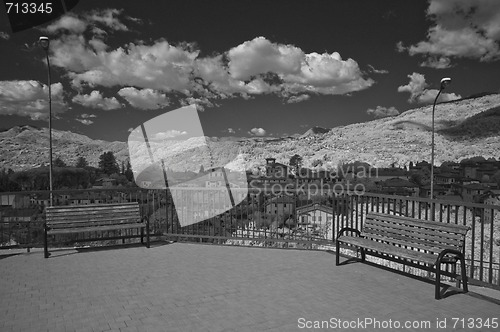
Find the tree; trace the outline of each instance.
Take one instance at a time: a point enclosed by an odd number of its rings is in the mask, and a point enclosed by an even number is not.
[[[492,175],[491,180],[496,182],[500,187],[500,170],[498,171],[494,174]]]
[[[99,163],[98,165],[100,170],[104,173],[108,175],[116,173],[119,173],[120,171],[118,164],[114,155],[113,152],[109,151],[104,153],[99,157]]]
[[[67,167],[66,163],[59,157],[57,157],[54,161],[53,165],[56,167]]]
[[[134,177],[133,172],[131,168],[130,160],[127,160],[126,167],[124,174],[127,180],[131,182],[135,181],[134,180]]]
[[[79,157],[76,162],[75,167],[80,168],[84,168],[88,167],[88,163],[86,159],[83,157]]]
[[[289,165],[294,169],[296,174],[298,174],[299,171],[302,166],[303,160],[303,159],[300,155],[296,154],[290,158]]]
[[[20,189],[19,185],[11,180],[13,172],[10,168],[9,171],[12,171],[12,173],[8,172],[4,169],[0,172],[0,191],[16,191],[20,190]]]

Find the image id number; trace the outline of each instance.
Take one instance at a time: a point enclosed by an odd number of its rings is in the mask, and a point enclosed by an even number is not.
[[[453,325],[453,329],[460,328],[464,329],[464,328],[487,329],[491,328],[493,329],[497,329],[499,325],[498,322],[498,318],[485,318],[487,319],[481,318],[452,318]]]
[[[7,14],[11,13],[18,14],[22,13],[25,14],[46,13],[48,14],[52,13],[52,2],[46,3],[6,3],[7,10]]]

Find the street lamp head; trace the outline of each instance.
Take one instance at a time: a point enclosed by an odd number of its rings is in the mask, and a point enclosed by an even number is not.
[[[40,36],[42,37],[39,37],[39,43],[42,48],[46,51],[48,51],[50,42],[49,38],[44,36]]]
[[[441,81],[441,89],[443,89],[451,83],[451,78],[447,77],[446,78],[442,78]]]

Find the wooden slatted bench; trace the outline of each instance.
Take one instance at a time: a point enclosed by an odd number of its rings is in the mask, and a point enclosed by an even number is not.
[[[355,246],[361,253],[361,261],[365,261],[365,255],[368,254],[382,258],[405,263],[409,263],[413,266],[435,272],[436,276],[435,285],[435,299],[441,299],[440,289],[441,285],[440,280],[442,274],[460,277],[454,273],[450,273],[441,269],[441,264],[455,264],[460,260],[461,270],[460,278],[463,284],[463,291],[468,293],[468,288],[464,255],[465,245],[465,237],[469,227],[467,226],[422,220],[414,218],[370,212],[366,217],[362,232],[356,229],[347,227],[339,231],[336,240],[336,265],[339,265],[340,244]]]
[[[141,243],[144,243],[144,232],[145,230],[147,241],[146,246],[150,248],[149,227],[149,221],[147,217],[141,218],[139,205],[136,201],[132,203],[98,204],[84,205],[56,206],[46,208],[46,216],[44,242],[44,248],[45,258],[49,258],[48,245],[48,235],[66,234],[88,232],[98,232],[118,230],[136,229],[140,229],[141,233]],[[104,240],[110,238],[99,238],[94,240]]]

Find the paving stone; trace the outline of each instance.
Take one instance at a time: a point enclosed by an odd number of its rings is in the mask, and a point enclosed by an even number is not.
[[[334,263],[335,256],[326,252],[298,250],[271,250],[267,249],[176,243],[148,248],[140,247],[115,248],[108,250],[82,250],[69,254],[57,249],[49,259],[43,259],[43,253],[35,252],[0,258],[0,317],[0,331],[231,331],[302,331],[300,324],[334,320],[351,321],[368,318],[382,321],[430,321],[433,325],[431,330],[436,330],[436,319],[447,320],[447,328],[439,331],[452,331],[452,318],[500,318],[500,304],[490,299],[499,295],[491,289],[481,293],[455,294],[438,301],[434,300],[434,284],[365,264],[357,263],[336,267]],[[404,331],[422,331],[418,327]]]

